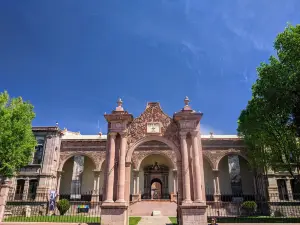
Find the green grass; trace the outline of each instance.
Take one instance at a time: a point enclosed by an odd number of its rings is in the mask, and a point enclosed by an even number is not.
[[[169,219],[173,225],[176,225],[177,223],[177,218],[175,217],[169,217]]]
[[[230,218],[230,217],[217,218],[217,222],[220,223],[298,223],[300,222],[300,218],[292,217],[277,217],[259,216],[254,216],[252,217],[234,217]],[[210,221],[210,218],[207,220]]]
[[[99,224],[100,222],[100,217],[95,217],[75,216],[34,216],[30,217],[18,216],[11,216],[13,217],[9,217],[4,220],[6,222],[55,222],[82,223],[94,223]],[[141,217],[130,217],[129,220],[129,225],[137,225],[138,223],[141,219]]]
[[[141,219],[141,217],[129,217],[129,225],[137,225]]]
[[[298,223],[300,222],[300,218],[295,218],[297,217],[292,218],[288,218],[272,217],[259,216],[255,217],[234,217],[230,218],[230,217],[217,218],[217,223]],[[175,217],[169,217],[170,220],[173,225],[176,225],[177,223],[177,218]],[[208,218],[208,222],[210,222],[210,220],[212,219]]]
[[[73,223],[71,222],[78,223],[100,223],[100,217],[86,217],[81,215],[79,216],[34,216],[30,217],[18,216],[14,216],[6,218],[5,219],[4,221],[7,222],[66,222]]]

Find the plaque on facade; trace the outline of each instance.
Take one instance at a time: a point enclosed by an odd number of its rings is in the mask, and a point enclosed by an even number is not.
[[[158,122],[149,122],[151,123],[147,123],[147,133],[153,133],[157,134],[155,133],[160,133],[161,131],[160,123]]]

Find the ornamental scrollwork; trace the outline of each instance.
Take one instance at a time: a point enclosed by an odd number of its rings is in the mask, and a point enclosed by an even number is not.
[[[219,163],[224,157],[231,154],[235,154],[240,156],[247,160],[247,155],[245,150],[243,150],[231,148],[232,149],[225,150],[207,151],[203,151],[203,153],[207,160],[209,160],[211,164],[213,167],[212,169],[218,169]]]
[[[147,135],[147,123],[150,122],[160,122],[161,124],[161,130],[159,135],[160,135],[173,142],[177,147],[180,146],[179,137],[179,132],[178,134],[179,129],[177,124],[174,122],[172,118],[171,118],[163,112],[159,104],[160,103],[149,103],[146,108],[145,110],[139,117],[135,118],[128,128],[128,144],[131,145],[133,144]]]
[[[89,157],[94,163],[95,164],[95,168],[96,170],[100,170],[102,168],[100,168],[102,164],[105,159],[105,155],[106,153],[102,151],[103,152],[94,151],[96,152],[89,151],[91,152],[83,151],[65,151],[60,153],[59,170],[62,170],[64,165],[67,160],[73,156],[77,155],[81,155]]]
[[[172,163],[173,169],[177,169],[177,163],[176,154],[174,151],[170,150],[145,150],[143,151],[135,151],[133,154],[132,161],[134,169],[140,169],[140,166],[142,162],[147,156],[154,155],[161,155],[167,157]]]

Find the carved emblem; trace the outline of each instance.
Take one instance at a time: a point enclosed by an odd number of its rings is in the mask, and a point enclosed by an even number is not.
[[[179,140],[178,127],[176,123],[167,115],[163,112],[159,104],[160,103],[148,103],[147,107],[143,113],[139,117],[135,118],[129,126],[128,131],[129,136],[128,137],[128,143],[131,144],[135,143],[138,140],[146,136],[148,128],[148,124],[160,124],[160,132],[156,133],[166,138],[171,141],[177,146],[179,146]],[[157,125],[155,125],[155,131],[157,131]]]
[[[147,123],[147,133],[153,134],[154,133],[159,134],[161,129],[160,124],[159,122],[149,122],[151,123]]]

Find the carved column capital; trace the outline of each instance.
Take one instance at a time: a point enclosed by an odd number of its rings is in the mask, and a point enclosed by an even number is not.
[[[93,170],[94,174],[96,177],[100,176],[101,172],[101,169],[100,171],[98,170]]]
[[[117,134],[116,132],[110,132],[109,135],[111,138],[115,139]]]
[[[199,131],[195,130],[190,132],[192,136],[192,137],[196,137],[199,133]]]
[[[187,135],[187,132],[183,131],[181,131],[179,132],[180,136],[181,139],[185,139]]]
[[[122,139],[123,138],[127,138],[128,137],[128,133],[126,132],[121,132],[119,133]]]

